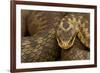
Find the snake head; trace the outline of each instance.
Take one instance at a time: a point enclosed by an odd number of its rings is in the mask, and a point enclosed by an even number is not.
[[[59,46],[64,49],[67,49],[73,46],[76,36],[78,32],[78,29],[74,28],[77,26],[75,24],[78,22],[74,22],[77,20],[73,18],[74,19],[69,19],[69,17],[64,17],[61,21],[59,26],[58,26],[56,35],[57,37],[57,41]]]
[[[61,48],[66,49],[67,49],[73,46],[76,36],[78,36],[78,37],[83,44],[85,46],[89,48],[90,43],[90,39],[89,26],[89,21],[88,23],[89,19],[88,21],[85,17],[84,19],[83,13],[82,15],[78,14],[74,14],[76,13],[72,14],[74,13],[70,14],[67,15],[63,18],[58,26],[57,31],[57,38],[58,44]]]

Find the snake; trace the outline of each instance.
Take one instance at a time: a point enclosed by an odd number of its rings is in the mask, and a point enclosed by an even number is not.
[[[59,50],[58,47],[59,49],[57,42],[55,38],[56,38],[55,29],[56,26],[60,21],[63,17],[65,13],[54,12],[46,11],[33,11],[28,18],[27,22],[28,26],[27,24],[27,30],[28,30],[31,37],[24,37],[24,36],[22,37],[21,52],[21,62],[38,62],[53,61],[57,60],[57,58],[59,54]]]
[[[57,34],[57,39],[58,43],[61,48],[66,49],[70,48],[74,43],[76,36],[78,36],[78,37],[83,44],[87,47],[88,47],[89,50],[90,46],[90,29],[88,28],[89,26],[89,19],[88,19],[83,15],[85,14],[81,15],[83,14],[71,13],[69,14],[67,14],[61,21],[59,27],[58,25]]]
[[[27,16],[27,20],[22,20],[27,23],[22,26],[22,28],[25,27],[27,31],[29,36],[22,36],[21,45],[21,62],[41,62],[50,61],[63,60],[63,57],[61,56],[65,55],[65,54],[62,54],[61,50],[69,50],[69,48],[73,48],[74,45],[75,47],[75,40],[77,40],[77,38],[82,42],[78,42],[82,44],[82,46],[85,46],[85,49],[82,49],[84,47],[82,47],[80,51],[79,45],[75,48],[71,50],[69,53],[71,52],[75,52],[74,49],[76,49],[77,50],[78,52],[74,53],[78,56],[74,57],[76,55],[72,54],[67,54],[66,53],[66,57],[69,61],[71,59],[72,61],[73,57],[75,59],[86,59],[90,57],[86,55],[90,54],[89,53],[89,51],[85,50],[88,48],[89,50],[89,41],[90,43],[89,34],[90,36],[89,29],[89,19],[86,19],[85,15],[83,13],[83,15],[79,13],[69,13],[65,12],[47,11],[28,11],[30,12],[28,18]],[[81,50],[83,52],[79,54],[78,54]],[[69,55],[72,58],[69,59],[68,58]],[[86,54],[83,53],[85,52]],[[61,59],[58,59],[59,58]],[[72,55],[72,57],[71,56]]]

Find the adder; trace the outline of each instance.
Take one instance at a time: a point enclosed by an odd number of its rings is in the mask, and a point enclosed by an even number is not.
[[[79,45],[76,44],[77,45],[76,48],[73,49],[68,53],[73,52],[70,54],[66,54],[66,57],[63,57],[68,59],[67,56],[70,56],[70,59],[69,60],[74,58],[75,59],[88,59],[89,57],[89,52],[90,51],[84,50],[88,48],[89,49],[90,44],[90,40],[89,23],[89,19],[86,18],[85,14],[75,13],[60,12],[42,11],[29,11],[29,17],[27,19],[26,27],[28,32],[30,36],[31,37],[27,36],[29,37],[22,36],[21,53],[21,61],[24,62],[37,62],[48,61],[52,61],[59,60],[56,58],[59,58],[60,54],[63,56],[61,53],[61,50],[67,50],[72,48],[75,44],[75,40],[79,39],[82,42],[78,42],[82,44],[82,46],[86,46],[85,47],[85,49],[81,49],[80,50]],[[73,50],[76,49],[77,51],[77,52]],[[81,52],[82,53],[78,54],[77,53]],[[59,49],[59,47],[61,48],[63,49]],[[22,28],[24,27],[25,28],[23,25]],[[24,19],[23,21],[25,21]],[[84,54],[85,53],[87,54]],[[75,55],[76,54],[76,57]],[[83,56],[80,56],[81,55]]]

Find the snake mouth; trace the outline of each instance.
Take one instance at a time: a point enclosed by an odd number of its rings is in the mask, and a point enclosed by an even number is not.
[[[57,41],[59,46],[63,49],[68,49],[72,47],[74,43],[77,33],[74,34],[74,35],[69,38],[69,40],[63,40],[59,37],[57,37]]]
[[[68,49],[72,46],[68,44],[70,43],[63,42],[62,44],[60,43],[58,43],[61,48],[64,49]]]

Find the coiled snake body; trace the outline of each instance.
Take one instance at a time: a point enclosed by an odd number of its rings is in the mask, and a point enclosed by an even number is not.
[[[89,51],[85,49],[88,48],[89,48],[89,27],[88,29],[89,20],[83,20],[85,19],[84,16],[80,15],[77,14],[79,13],[73,13],[59,12],[41,11],[29,11],[29,18],[28,16],[26,24],[25,26],[27,26],[27,30],[30,36],[22,36],[22,41],[21,48],[22,46],[21,55],[21,61],[24,62],[38,62],[49,61],[53,61],[57,60],[58,56],[60,56],[59,58],[62,60],[68,60],[85,59],[89,59]],[[74,47],[75,39],[77,43],[77,40],[78,39],[80,39],[81,42],[78,41],[81,45],[81,46],[85,46],[84,48],[82,47],[80,49],[79,45],[75,44],[78,46]],[[62,48],[60,51],[62,50],[62,52],[60,52],[59,51],[59,48]],[[71,50],[68,52],[66,52],[66,50]],[[79,54],[78,54],[81,50],[82,52]],[[22,26],[23,29],[25,27],[23,26]],[[24,19],[23,21],[25,21]],[[76,15],[78,16],[75,16]],[[75,49],[77,50],[74,50]],[[84,54],[85,53],[87,54]],[[67,56],[64,56],[65,55]]]

